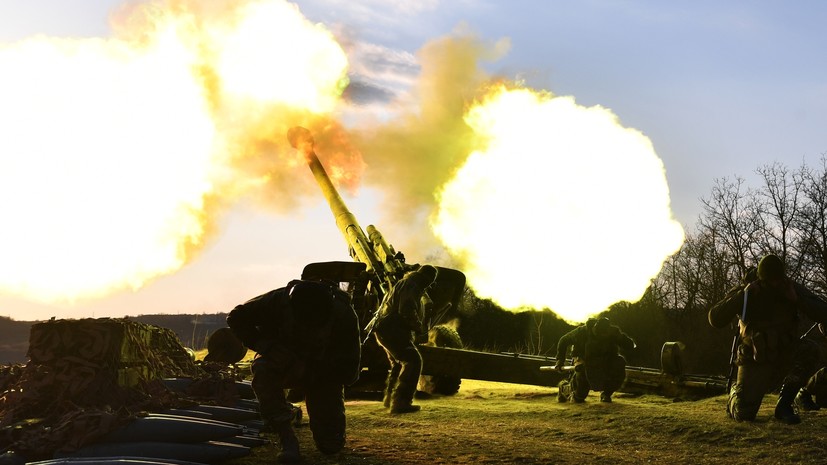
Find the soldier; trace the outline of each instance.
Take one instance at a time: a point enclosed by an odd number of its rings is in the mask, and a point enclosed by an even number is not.
[[[775,418],[787,424],[799,423],[800,419],[793,406],[796,396],[817,367],[818,354],[811,342],[800,339],[797,333],[800,312],[818,322],[827,321],[827,304],[803,286],[791,280],[786,276],[784,263],[778,256],[770,254],[760,260],[757,270],[757,278],[741,288],[730,292],[709,310],[708,318],[711,325],[718,328],[726,327],[736,316],[739,321],[739,338],[737,346],[736,361],[738,368],[736,381],[729,394],[727,409],[729,416],[738,421],[751,421],[755,419],[765,394],[775,389],[781,384],[780,392],[774,413]]]
[[[626,361],[619,353],[619,349],[631,350],[636,347],[635,341],[615,326],[605,317],[589,319],[586,323],[563,335],[558,342],[555,368],[561,372],[569,347],[573,346],[572,355],[574,366],[574,373],[571,379],[570,393],[566,392],[569,387],[563,381],[558,388],[558,400],[564,402],[570,399],[578,404],[584,402],[590,390],[601,391],[600,402],[612,402],[612,394],[622,386],[626,375],[625,371]]]
[[[384,406],[390,409],[391,413],[409,413],[419,411],[421,406],[412,404],[422,367],[422,359],[415,343],[416,335],[423,332],[424,311],[422,301],[427,289],[436,280],[437,272],[435,266],[423,265],[397,282],[386,296],[379,308],[378,320],[375,325],[375,336],[380,346],[384,348],[390,363],[390,369],[385,388],[384,399]]]
[[[253,378],[252,386],[260,403],[262,418],[278,435],[282,449],[277,458],[280,463],[300,462],[299,445],[291,424],[295,414],[294,406],[286,401],[285,389],[292,388],[302,389],[305,394],[305,404],[316,446],[323,454],[334,454],[343,448],[345,440],[345,425],[344,386],[356,382],[359,374],[361,349],[358,319],[350,303],[349,297],[334,284],[320,281],[293,280],[285,287],[274,290],[254,298],[232,310],[227,318],[227,324],[242,342],[257,353],[252,365]]]

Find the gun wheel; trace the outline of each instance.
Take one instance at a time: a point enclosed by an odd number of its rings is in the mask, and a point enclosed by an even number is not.
[[[419,381],[418,390],[431,394],[452,395],[458,393],[461,383],[461,378],[457,377],[440,375],[421,375]],[[437,325],[430,329],[428,335],[428,341],[426,345],[438,347],[455,348],[464,348],[460,336],[456,330],[451,327],[444,325]]]

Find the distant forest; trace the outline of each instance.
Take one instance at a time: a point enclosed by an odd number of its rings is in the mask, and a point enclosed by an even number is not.
[[[506,311],[489,301],[476,298],[471,291],[467,291],[460,315],[454,322],[466,348],[492,352],[512,352],[536,355],[554,356],[559,336],[575,327],[558,318],[552,311],[525,311],[517,313]],[[659,309],[640,303],[615,305],[605,314],[638,342],[638,349],[627,355],[629,363],[637,366],[660,367],[660,351],[664,342],[673,340],[700,341],[705,338],[693,338],[690,333],[703,331],[712,335],[715,331],[702,319],[687,325],[671,318]],[[172,329],[184,345],[198,350],[205,348],[208,337],[217,329],[225,326],[226,314],[140,315],[128,319]],[[0,317],[0,363],[25,363],[30,326],[37,322],[24,322]],[[687,342],[686,366],[688,372],[720,374],[727,368],[728,354],[727,335],[720,331],[717,345],[727,348],[723,352]]]
[[[678,341],[684,343],[683,364],[685,373],[723,375],[728,372],[730,349],[734,330],[717,330],[708,324],[705,310],[700,308],[693,311],[673,311],[663,309],[648,292],[640,302],[614,304],[604,315],[637,341],[638,347],[630,353],[625,353],[629,365],[660,368],[660,353],[665,342]],[[453,321],[467,349],[494,352],[508,352],[555,357],[558,339],[573,327],[548,310],[538,311],[509,312],[486,300],[476,298],[471,291],[467,291],[459,317]],[[217,329],[225,326],[226,313],[221,314],[149,315],[134,316],[128,319],[172,329],[184,345],[198,350],[205,348],[208,337]],[[15,321],[8,318],[0,318],[0,363],[25,363],[29,332],[32,322]],[[802,332],[806,329],[802,321]]]
[[[713,328],[708,323],[705,308],[687,312],[664,309],[648,292],[638,303],[619,302],[602,313],[636,341],[637,349],[624,354],[629,365],[656,368],[661,368],[661,350],[666,342],[681,342],[684,346],[682,361],[685,373],[717,375],[727,375],[729,368],[729,355],[735,330],[721,330]],[[561,319],[549,310],[541,311],[507,312],[487,300],[479,300],[469,293],[464,302],[463,316],[459,320],[458,330],[466,347],[471,349],[499,352],[512,352],[555,357],[559,338],[574,327]]]

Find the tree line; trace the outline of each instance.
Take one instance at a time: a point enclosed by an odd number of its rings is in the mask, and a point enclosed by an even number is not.
[[[760,166],[755,170],[757,185],[749,185],[741,175],[715,179],[710,193],[701,199],[702,210],[693,231],[687,233],[683,247],[667,261],[647,292],[641,305],[661,308],[674,327],[672,333],[706,347],[718,358],[706,359],[701,355],[698,361],[702,366],[722,368],[729,364],[726,356],[721,357],[722,348],[728,351],[730,347],[725,342],[735,331],[728,333],[722,344],[721,331],[710,328],[706,320],[708,309],[723,298],[727,291],[742,281],[743,277],[766,254],[776,254],[784,260],[790,278],[804,285],[823,298],[827,298],[827,159],[823,154],[814,167],[803,163],[795,169],[778,162]],[[813,322],[801,321],[802,334]]]
[[[827,159],[822,155],[818,166],[812,167],[805,163],[794,170],[778,162],[756,168],[760,186],[749,187],[741,176],[715,179],[710,196],[701,199],[703,209],[694,232],[687,234],[683,247],[666,262],[651,288],[654,298],[665,307],[683,310],[708,306],[720,300],[731,286],[739,281],[749,267],[756,266],[759,259],[769,253],[777,254],[784,260],[790,277],[822,296],[827,296]]]

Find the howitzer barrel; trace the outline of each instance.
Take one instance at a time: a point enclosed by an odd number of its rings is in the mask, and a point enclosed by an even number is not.
[[[333,213],[337,226],[351,249],[351,254],[355,255],[355,259],[367,265],[369,271],[375,271],[381,278],[385,269],[378,261],[371,252],[368,240],[353,214],[349,210],[329,177],[314,150],[314,142],[311,132],[305,128],[296,126],[290,129],[287,136],[291,145],[303,154]]]
[[[372,244],[374,250],[379,256],[384,265],[386,272],[394,276],[396,276],[404,272],[398,261],[394,259],[395,251],[386,241],[381,233],[372,225],[368,225],[367,228],[368,237]]]

